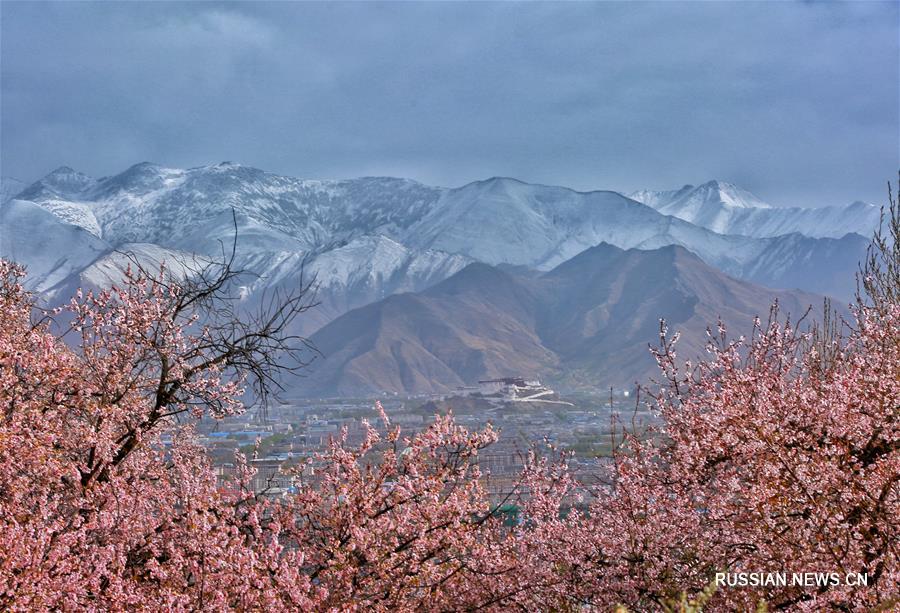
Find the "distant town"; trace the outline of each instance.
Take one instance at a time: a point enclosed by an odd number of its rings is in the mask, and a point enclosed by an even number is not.
[[[391,427],[400,426],[402,434],[411,434],[428,426],[436,415],[452,412],[458,423],[471,430],[481,429],[490,424],[500,431],[500,440],[479,455],[479,464],[494,498],[501,499],[519,476],[529,449],[536,444],[544,453],[569,452],[569,466],[589,479],[592,469],[610,453],[614,440],[613,431],[620,432],[621,426],[642,428],[650,424],[653,417],[637,404],[632,391],[619,389],[562,396],[536,379],[518,376],[483,380],[445,395],[403,397],[386,394],[378,398],[305,399],[273,404],[264,409],[256,408],[245,414],[217,421],[207,418],[201,420],[198,433],[222,480],[235,473],[235,451],[244,451],[256,473],[252,483],[255,492],[278,497],[294,488],[298,480],[316,482],[315,464],[306,462],[345,431],[348,446],[360,445],[365,436],[364,420],[382,432],[387,430],[373,407],[377,399],[383,404]]]

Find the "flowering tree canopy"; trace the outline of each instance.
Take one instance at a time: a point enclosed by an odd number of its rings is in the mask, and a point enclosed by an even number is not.
[[[592,513],[597,550],[604,552],[606,563],[597,573],[597,583],[586,586],[586,601],[601,603],[625,601],[640,610],[661,607],[687,589],[700,593],[719,572],[776,573],[837,572],[840,585],[797,585],[718,589],[707,608],[726,610],[749,609],[764,600],[771,608],[805,610],[867,610],[900,606],[900,302],[900,217],[896,201],[891,200],[886,235],[879,230],[860,273],[861,290],[847,334],[829,323],[802,334],[788,321],[779,322],[776,305],[766,325],[756,320],[752,337],[729,342],[722,327],[710,334],[709,359],[696,365],[678,363],[674,349],[677,335],[669,339],[663,324],[657,357],[665,382],[651,393],[663,425],[651,436],[629,436],[614,460],[610,494],[600,496]],[[846,585],[846,575],[864,574],[869,587]]]
[[[217,418],[242,411],[243,386],[252,385],[263,398],[287,356],[304,365],[287,331],[291,318],[305,308],[300,296],[290,297],[247,323],[213,303],[229,272],[193,283],[129,273],[120,287],[75,297],[67,307],[37,320],[34,299],[21,287],[22,269],[0,261],[0,608],[6,610],[510,610],[611,610],[618,602],[638,611],[684,609],[682,598],[700,598],[709,610],[747,609],[764,600],[772,609],[858,611],[899,606],[900,559],[900,320],[896,236],[877,245],[863,271],[864,293],[844,334],[805,332],[774,314],[748,338],[728,342],[723,328],[711,334],[708,360],[681,365],[663,325],[657,357],[665,380],[649,392],[661,425],[641,435],[630,431],[599,470],[607,477],[599,486],[578,483],[563,457],[549,459],[532,452],[508,499],[519,507],[519,522],[507,522],[487,493],[477,456],[499,436],[491,427],[472,433],[442,415],[420,432],[404,435],[379,408],[383,428],[367,425],[361,446],[349,445],[346,431],[296,470],[293,492],[273,499],[250,490],[253,471],[238,453],[233,481],[221,484],[193,434],[192,421],[205,415]],[[709,588],[718,572],[863,573],[869,585],[803,585]],[[66,342],[54,333],[53,320],[65,321],[77,341]]]
[[[445,416],[417,435],[403,438],[395,427],[382,438],[371,425],[360,448],[350,448],[341,436],[311,461],[324,475],[316,487],[304,486],[298,473],[298,493],[274,502],[248,488],[253,472],[240,455],[236,480],[221,488],[203,450],[194,440],[190,423],[178,423],[177,416],[228,415],[240,411],[241,380],[271,357],[264,352],[282,342],[270,328],[219,337],[221,329],[201,324],[186,306],[191,294],[163,275],[153,280],[129,274],[123,287],[75,298],[65,310],[80,341],[74,350],[53,334],[47,321],[33,323],[34,305],[20,283],[22,271],[8,262],[0,263],[0,303],[4,324],[0,330],[0,602],[3,609],[255,609],[274,610],[372,608],[384,610],[535,603],[545,594],[532,580],[553,588],[561,582],[556,572],[525,577],[515,571],[542,558],[544,547],[566,529],[559,515],[561,502],[572,482],[560,467],[535,458],[519,487],[529,495],[523,511],[542,524],[539,529],[506,527],[485,493],[476,462],[478,451],[497,439],[493,429],[470,433]]]
[[[625,602],[640,610],[664,607],[686,589],[699,595],[719,573],[837,572],[840,584],[719,588],[708,601],[708,610],[747,610],[764,600],[771,609],[859,611],[900,606],[900,301],[900,210],[891,198],[886,235],[879,230],[860,272],[861,290],[846,333],[832,320],[805,333],[778,317],[776,304],[766,325],[756,320],[752,337],[729,342],[722,327],[710,333],[709,358],[698,364],[679,364],[674,350],[677,335],[670,338],[662,324],[660,348],[656,352],[664,383],[650,392],[662,425],[648,436],[629,435],[614,459],[608,493],[599,496],[591,514],[596,550],[605,554],[594,583],[585,582],[585,602],[598,603]],[[847,574],[864,574],[869,586],[847,585]]]
[[[678,370],[670,343],[658,355],[669,382],[655,398],[664,422],[656,437],[629,440],[630,451],[616,456],[613,493],[600,499],[591,517],[596,522],[597,546],[610,559],[593,591],[602,601],[626,601],[643,610],[672,599],[689,586],[700,592],[718,572],[838,572],[841,586],[781,586],[753,589],[720,589],[709,603],[724,610],[751,609],[761,599],[778,608],[867,610],[899,596],[900,569],[900,306],[894,305],[885,312],[860,311],[851,338],[834,351],[829,364],[823,369],[819,347],[787,324],[758,325],[752,340],[713,344],[712,358],[692,370]],[[847,573],[865,573],[869,588],[844,585]]]

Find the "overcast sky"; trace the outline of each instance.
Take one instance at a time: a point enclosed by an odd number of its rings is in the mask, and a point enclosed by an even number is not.
[[[1,1],[0,159],[2,174],[30,181],[63,164],[96,176],[114,174],[141,160],[182,167],[229,160],[285,174],[317,179],[391,174],[449,187],[496,175],[583,189],[669,188],[716,178],[737,183],[776,205],[844,204],[857,199],[881,203],[900,163],[898,3],[504,3],[379,4],[41,3]]]

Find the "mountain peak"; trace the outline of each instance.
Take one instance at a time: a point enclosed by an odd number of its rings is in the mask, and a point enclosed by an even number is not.
[[[470,186],[477,186],[484,189],[503,188],[513,185],[530,185],[520,180],[511,177],[499,176],[493,176],[485,179],[474,181],[457,189],[463,189]]]
[[[734,184],[724,181],[716,179],[712,179],[700,185],[699,187],[711,187],[720,189],[723,188],[731,188],[735,187]]]
[[[126,171],[137,169],[158,168],[159,166],[158,164],[148,161],[143,161],[130,166]]]
[[[485,263],[476,261],[469,264],[455,274],[459,278],[494,280],[508,277],[509,275],[496,267]]]
[[[207,170],[218,172],[226,172],[231,170],[235,170],[245,168],[241,164],[228,160],[221,162],[204,167]]]
[[[490,288],[494,289],[508,287],[514,282],[512,276],[496,267],[477,261],[467,265],[451,276],[429,289],[426,293],[434,295],[456,294],[460,292],[486,291]]]
[[[58,167],[46,175],[48,177],[64,175],[75,174],[81,174],[76,171],[70,167],[64,165],[59,167]]]
[[[573,257],[561,263],[543,275],[548,278],[559,277],[577,277],[585,280],[594,272],[608,266],[610,262],[614,261],[625,253],[626,251],[605,241],[582,251]]]
[[[68,166],[60,166],[46,175],[40,182],[47,184],[60,186],[73,187],[92,184],[94,179],[85,174],[75,170]]]
[[[94,179],[67,166],[60,166],[24,190],[21,195],[22,199],[33,200],[45,195],[55,198],[78,200],[91,188],[97,183]]]
[[[696,191],[709,191],[728,192],[736,189],[736,186],[730,183],[716,179],[713,179],[703,183],[695,188]]]
[[[625,250],[610,243],[603,241],[594,246],[588,248],[578,254],[569,260],[560,264],[557,268],[564,266],[571,262],[575,262],[597,258],[606,258],[620,255],[625,253]]]
[[[226,160],[210,166],[211,169],[216,170],[220,170],[224,171],[243,168],[245,167],[241,164],[230,160]]]
[[[766,203],[750,192],[731,183],[724,181],[713,179],[696,188],[693,192],[707,198],[716,198],[723,205],[727,207],[740,208],[771,208],[771,205]]]
[[[674,263],[683,265],[688,264],[692,266],[699,266],[710,271],[715,271],[716,269],[705,262],[695,253],[683,246],[672,243],[653,250],[661,256],[668,258]],[[642,250],[632,249],[628,251],[640,251]]]
[[[155,163],[144,161],[131,166],[124,171],[116,175],[102,179],[99,183],[99,194],[107,196],[124,191],[133,191],[137,194],[146,192],[150,190],[162,188],[165,184],[165,179],[171,175],[182,175],[184,171],[165,168]]]

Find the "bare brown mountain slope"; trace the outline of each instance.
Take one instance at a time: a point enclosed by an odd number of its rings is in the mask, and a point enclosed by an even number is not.
[[[659,318],[666,317],[671,329],[682,333],[679,349],[684,358],[702,354],[706,340],[706,328],[721,318],[734,335],[750,333],[754,316],[766,317],[773,301],[778,299],[783,311],[798,317],[810,307],[821,309],[822,297],[797,291],[775,290],[730,278],[681,247],[669,246],[654,250],[623,250],[604,243],[585,251],[548,272],[537,276],[475,263],[425,292],[400,294],[344,314],[311,337],[324,356],[296,389],[300,395],[342,395],[379,392],[431,393],[448,391],[486,377],[518,375],[535,376],[576,385],[627,385],[656,373],[647,345],[658,341]]]

